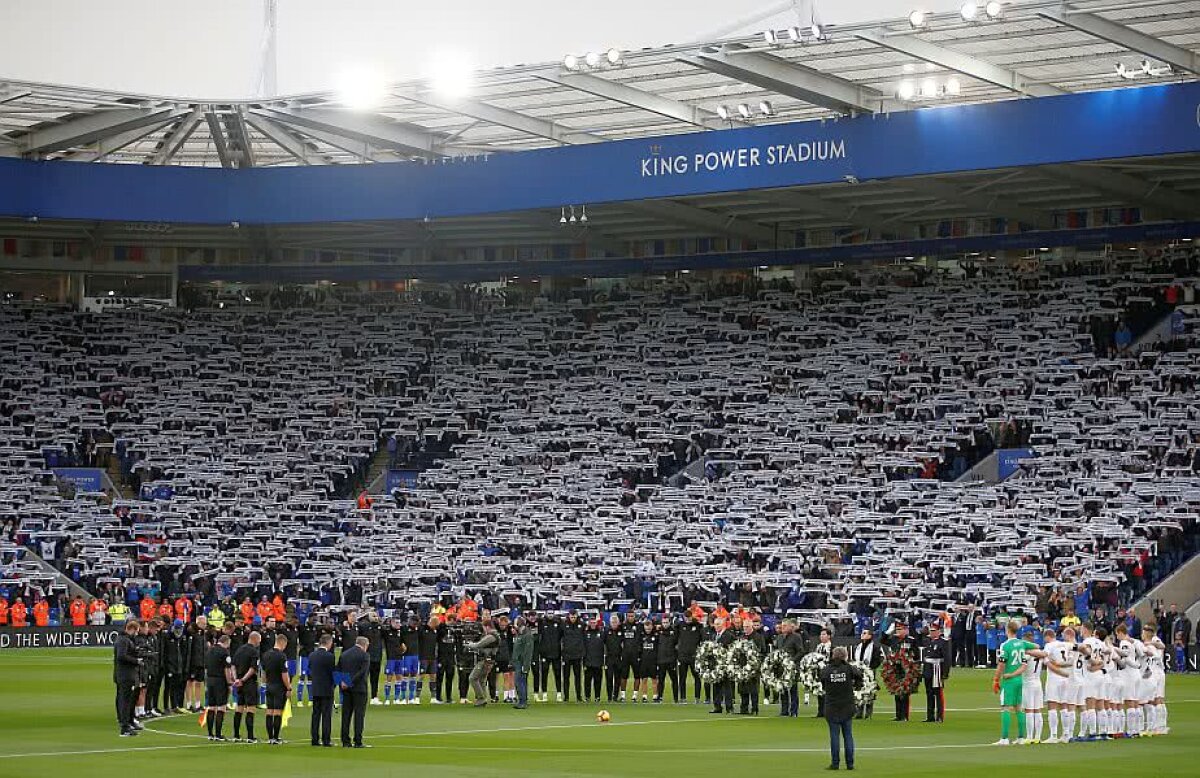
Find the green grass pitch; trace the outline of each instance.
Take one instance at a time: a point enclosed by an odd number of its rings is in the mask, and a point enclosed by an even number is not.
[[[717,716],[698,705],[612,704],[612,723],[596,723],[597,705],[533,703],[527,712],[496,704],[477,710],[457,705],[367,708],[367,750],[315,749],[308,745],[308,708],[299,708],[283,736],[290,742],[282,746],[209,743],[192,715],[149,721],[144,735],[129,740],[116,737],[110,653],[77,649],[39,652],[9,651],[0,655],[0,776],[199,776],[253,774],[291,777],[345,773],[360,776],[432,775],[445,776],[704,776],[813,774],[828,765],[828,735],[824,723],[813,718],[815,707],[802,707],[800,719],[778,718],[775,706],[765,706],[760,717]],[[924,694],[915,695],[912,723],[891,722],[891,698],[880,698],[874,720],[855,723],[858,775],[992,777],[1001,769],[1036,774],[1180,776],[1200,774],[1200,676],[1168,676],[1167,688],[1171,735],[1155,738],[1082,744],[997,747],[986,745],[999,738],[999,718],[987,671],[958,671],[948,684],[948,721],[942,725],[923,724]],[[260,738],[265,728],[260,714],[255,721]]]

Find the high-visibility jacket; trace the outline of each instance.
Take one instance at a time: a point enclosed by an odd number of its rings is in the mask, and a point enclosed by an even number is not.
[[[256,609],[256,613],[264,622],[268,619],[274,617],[274,610],[270,602],[264,600],[259,603]]]
[[[108,608],[104,600],[100,598],[94,598],[88,606],[88,611],[89,615],[98,611],[107,611]]]
[[[186,597],[178,597],[174,603],[175,618],[184,621],[185,624],[190,623],[194,606],[192,600]]]
[[[277,621],[282,624],[282,622],[286,619],[287,613],[286,606],[282,597],[276,594],[271,603],[272,609],[272,614]]]
[[[156,615],[157,609],[157,605],[153,599],[147,596],[142,599],[139,606],[140,616],[143,621],[149,621]]]
[[[460,620],[473,622],[478,620],[479,616],[477,603],[472,599],[466,598],[459,604],[458,611],[458,616]]]
[[[166,618],[170,622],[174,617],[174,609],[170,602],[165,599],[157,608],[157,616]]]
[[[240,604],[240,611],[244,620],[247,624],[252,623],[255,614],[255,608],[248,598]]]
[[[122,624],[128,621],[130,614],[129,608],[122,602],[118,601],[111,606],[108,610],[110,618],[113,624]]]
[[[50,604],[45,600],[40,600],[33,606],[33,614],[36,626],[43,627],[48,626],[49,620]]]
[[[208,613],[207,618],[208,624],[216,630],[220,630],[224,627],[226,620],[225,612],[218,606],[214,605]]]
[[[71,602],[69,610],[72,625],[77,626],[86,626],[87,620],[87,606],[82,599],[76,599]]]
[[[9,606],[7,600],[3,598],[0,598],[0,626],[7,626],[9,619]]]
[[[27,615],[27,606],[22,602],[19,601],[11,606],[10,611],[13,628],[23,628],[28,626]]]
[[[717,619],[726,620],[729,618],[729,613],[727,609],[722,605],[718,605],[714,611],[714,615]]]

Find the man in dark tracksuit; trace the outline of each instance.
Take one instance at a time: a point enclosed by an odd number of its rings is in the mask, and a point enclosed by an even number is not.
[[[605,634],[601,628],[599,618],[587,625],[584,634],[584,700],[588,702],[601,700],[601,679],[604,674],[605,658]]]
[[[694,664],[697,651],[704,634],[704,628],[693,611],[688,616],[688,621],[679,628],[676,647],[678,663],[677,678],[679,686],[679,699],[686,702],[688,675],[691,674],[694,680],[694,702],[699,704],[701,697],[701,679],[696,674]]]
[[[482,637],[482,627],[478,621],[464,621],[457,633],[456,652],[456,667],[458,679],[459,703],[466,703],[468,698],[469,677],[476,661],[475,653],[467,646],[477,641]]]
[[[124,737],[136,736],[138,731],[135,725],[134,717],[137,695],[138,669],[140,661],[134,641],[139,629],[138,621],[134,620],[126,621],[123,634],[118,635],[114,643],[114,669],[113,676],[116,689],[116,714],[119,727],[119,734]]]
[[[157,619],[150,619],[147,623],[147,631],[141,635],[138,644],[139,653],[143,660],[142,667],[142,684],[145,689],[143,707],[145,716],[150,717],[161,715],[157,708],[162,679],[162,640]]]
[[[801,637],[796,631],[796,624],[793,620],[789,619],[782,622],[778,633],[775,637],[775,649],[781,651],[798,664],[803,655],[803,642]],[[790,687],[784,688],[780,696],[780,716],[797,717],[799,704],[798,685],[793,682]]]
[[[533,691],[533,698],[536,702],[541,699],[541,695],[544,690],[542,686],[543,664],[540,654],[540,623],[539,616],[534,610],[523,615],[526,620],[527,629],[532,636],[533,646],[529,672],[532,677]]]
[[[945,708],[944,685],[950,675],[953,658],[953,651],[951,643],[943,638],[940,624],[934,621],[929,628],[929,634],[919,639],[918,644],[922,665],[923,678],[927,702],[927,714],[925,723],[940,723],[944,720]]]
[[[660,704],[664,699],[666,682],[669,678],[672,686],[673,703],[679,704],[681,696],[681,688],[676,669],[678,658],[677,642],[679,636],[677,627],[665,618],[658,631],[657,669],[655,695],[655,701]]]
[[[604,631],[604,651],[606,674],[606,686],[607,698],[609,702],[616,702],[618,698],[618,693],[623,683],[619,676],[622,665],[622,627],[619,617],[615,614],[610,617],[609,625]]]
[[[582,682],[582,668],[585,650],[584,641],[584,626],[579,620],[578,614],[573,611],[568,614],[566,621],[561,626],[561,652],[564,670],[563,674],[564,678],[561,689],[563,701],[569,701],[572,677],[574,678],[574,685],[577,702],[582,700],[581,686]]]
[[[163,658],[165,681],[164,703],[163,710],[173,712],[183,712],[184,694],[187,677],[187,662],[189,658],[184,655],[189,650],[188,640],[182,620],[176,620],[171,629],[165,632],[163,646]]]
[[[440,702],[453,703],[453,683],[455,674],[456,658],[456,647],[458,639],[459,627],[456,614],[451,611],[446,614],[445,620],[437,629],[436,635],[437,645],[436,652],[437,670],[432,699],[434,703]]]
[[[542,662],[542,675],[541,682],[542,694],[541,701],[547,702],[549,674],[553,674],[558,701],[563,701],[563,691],[561,657],[561,649],[562,627],[557,618],[547,615],[539,621],[538,651]]]
[[[372,704],[380,704],[379,687],[380,675],[383,667],[384,647],[384,638],[378,618],[375,613],[371,613],[368,618],[360,621],[357,627],[357,635],[368,638],[368,646],[367,650],[369,661],[368,677],[369,697]]]
[[[621,692],[620,699],[625,702],[626,696],[626,688],[630,674],[635,674],[640,654],[643,631],[636,619],[635,615],[631,612],[626,614],[626,620],[622,626],[621,639],[621,663],[618,673]],[[629,701],[635,701],[631,697]]]

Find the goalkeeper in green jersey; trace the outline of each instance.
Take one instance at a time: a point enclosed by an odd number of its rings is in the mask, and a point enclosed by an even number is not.
[[[1045,653],[1034,643],[1016,637],[1018,627],[1017,620],[1010,618],[1006,624],[1005,630],[1007,638],[998,651],[997,669],[993,680],[993,692],[1000,693],[1001,715],[1001,738],[995,745],[1011,745],[1010,734],[1012,722],[1015,718],[1018,726],[1018,743],[1023,743],[1026,736],[1025,720],[1021,712],[1022,704],[1023,675],[1028,657],[1037,658],[1045,658]]]

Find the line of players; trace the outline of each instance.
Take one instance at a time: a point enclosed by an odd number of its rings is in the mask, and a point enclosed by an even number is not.
[[[1016,621],[1007,623],[1008,639],[1001,647],[995,685],[1001,695],[1002,736],[996,745],[1081,742],[1169,734],[1168,712],[1165,700],[1166,648],[1151,624],[1143,627],[1140,639],[1129,635],[1124,624],[1118,625],[1110,636],[1105,629],[1082,624],[1078,633],[1071,627],[1064,628],[1060,638],[1052,628],[1044,631],[1045,645],[1040,649],[1035,643],[1018,639]],[[1011,739],[1010,721],[1018,723],[1018,738]]]

